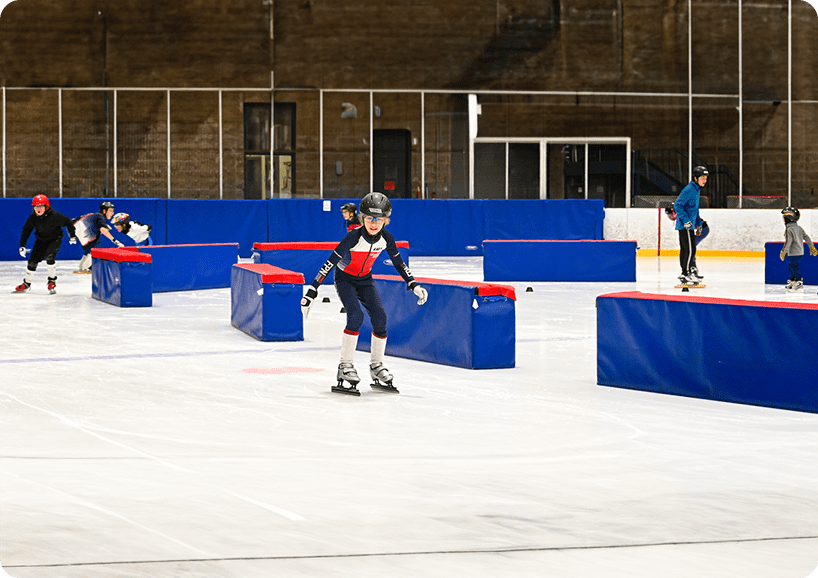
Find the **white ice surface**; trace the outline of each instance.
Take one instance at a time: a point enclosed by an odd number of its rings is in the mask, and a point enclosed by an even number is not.
[[[331,393],[344,321],[333,286],[322,287],[300,343],[262,343],[231,327],[229,289],[155,294],[152,308],[119,308],[91,299],[91,276],[71,274],[76,262],[61,262],[57,296],[46,294],[44,266],[28,295],[9,293],[21,280],[24,262],[0,262],[0,310],[0,565],[13,578],[178,577],[461,577],[738,577],[801,578],[813,572],[818,559],[818,415],[596,386],[595,295],[624,289],[676,294],[677,259],[639,258],[637,283],[518,283],[516,368],[501,370],[468,370],[387,356],[400,396],[368,391],[357,399]],[[818,302],[815,284],[799,295],[764,285],[762,259],[698,259],[710,296]],[[415,276],[482,280],[479,258],[412,258]],[[363,370],[368,354],[357,351],[356,363]],[[813,335],[805,336],[804,347],[815,347]]]

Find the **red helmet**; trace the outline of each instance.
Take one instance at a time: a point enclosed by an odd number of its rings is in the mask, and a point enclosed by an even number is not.
[[[47,196],[42,194],[37,194],[39,195],[34,196],[32,200],[32,206],[45,206],[46,208],[50,208],[50,204],[49,200]]]

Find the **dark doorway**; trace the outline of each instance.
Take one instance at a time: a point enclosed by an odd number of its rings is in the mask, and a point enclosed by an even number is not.
[[[403,129],[375,129],[373,133],[373,186],[374,190],[395,198],[411,198],[411,134],[409,130]]]
[[[291,198],[295,192],[295,103],[275,103],[274,151],[271,166],[270,147],[270,103],[244,103],[244,139],[245,177],[244,196],[248,199]]]

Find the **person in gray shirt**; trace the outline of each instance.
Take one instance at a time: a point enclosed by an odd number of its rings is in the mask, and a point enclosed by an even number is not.
[[[800,211],[794,207],[786,207],[782,212],[785,225],[785,242],[780,254],[781,261],[784,261],[787,254],[789,257],[789,270],[791,275],[786,287],[787,292],[793,292],[803,289],[803,280],[800,269],[800,260],[804,253],[803,245],[805,241],[809,244],[811,256],[817,256],[818,252],[809,236],[797,222],[800,218]]]

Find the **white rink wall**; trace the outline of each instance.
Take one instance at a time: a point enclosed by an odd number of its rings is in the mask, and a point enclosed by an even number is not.
[[[710,233],[707,238],[699,247],[699,251],[754,251],[763,252],[765,243],[771,241],[783,241],[784,225],[780,209],[701,209],[700,214],[710,227]],[[661,249],[666,250],[679,250],[679,244],[675,224],[666,217],[664,209],[648,208],[632,208],[628,209],[606,208],[603,232],[605,240],[636,240],[639,248],[657,250],[659,222],[661,218]],[[818,241],[818,216],[814,216],[815,210],[801,210],[800,224],[815,243]]]

